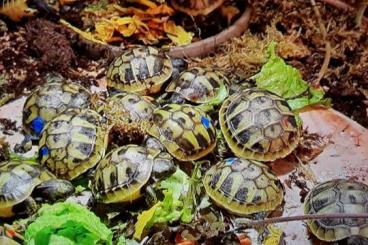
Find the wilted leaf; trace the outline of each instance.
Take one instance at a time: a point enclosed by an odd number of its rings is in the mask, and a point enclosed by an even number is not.
[[[277,228],[273,225],[268,225],[267,228],[267,232],[268,232],[267,236],[266,236],[264,241],[264,245],[277,245],[281,244],[281,240],[283,235],[283,231],[281,229]]]
[[[140,214],[138,215],[136,224],[135,225],[135,229],[134,238],[138,240],[140,240],[143,232],[145,228],[154,215],[156,211],[156,210],[161,204],[161,202],[158,202],[148,210],[144,211]]]
[[[167,35],[174,43],[175,44],[179,46],[190,44],[194,35],[194,34],[190,32],[186,32],[183,27],[175,25],[175,23],[171,21],[169,21],[164,24],[164,29],[167,34]]]
[[[174,14],[174,10],[172,8],[165,4],[162,4],[156,7],[147,9],[146,12],[147,14],[152,15],[165,15],[172,16]]]
[[[114,27],[109,23],[105,21],[100,21],[95,24],[95,28],[96,32],[95,36],[99,39],[103,41],[108,42],[112,39],[114,32]]]
[[[94,37],[94,35],[92,33],[83,31],[75,27],[66,21],[62,19],[60,21],[61,25],[62,24],[73,30],[73,31],[77,33],[83,38],[90,41],[101,44],[106,44],[106,42],[104,42]]]

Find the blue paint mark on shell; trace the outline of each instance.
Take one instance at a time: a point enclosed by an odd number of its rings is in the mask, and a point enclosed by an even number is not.
[[[201,118],[201,122],[206,129],[208,129],[210,126],[210,120],[207,118],[203,116]]]
[[[43,156],[47,156],[49,154],[49,150],[48,147],[44,146],[39,150],[39,154],[42,159]]]
[[[36,135],[39,136],[43,129],[45,124],[45,121],[39,116],[37,116],[31,123],[31,127]]]
[[[231,165],[235,162],[237,158],[229,158],[225,160],[225,162],[227,165]]]

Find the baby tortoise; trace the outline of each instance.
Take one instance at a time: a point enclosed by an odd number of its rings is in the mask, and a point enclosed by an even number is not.
[[[286,156],[292,152],[296,147],[299,141],[300,135],[300,129],[296,122],[296,118],[286,101],[277,95],[267,91],[254,88],[250,88],[236,93],[227,98],[222,105],[219,112],[219,120],[222,133],[228,145],[235,155],[239,157],[261,161],[272,161]]]
[[[309,192],[305,200],[304,207],[304,214],[312,214],[349,213],[353,214],[368,213],[368,186],[362,183],[351,180],[339,179],[334,179],[317,185]],[[306,221],[311,232],[320,240],[331,242],[341,240],[350,237],[357,236],[365,238],[368,238],[368,221],[363,218],[359,219],[355,218],[343,218],[339,219],[321,219]]]
[[[0,163],[0,217],[7,218],[17,215],[29,215],[33,213],[37,210],[37,205],[35,201],[32,197],[53,202],[71,195],[74,191],[73,185],[67,181],[58,179],[43,167],[33,162],[21,161],[7,161]]]
[[[242,216],[247,215],[275,210],[283,201],[283,191],[282,186],[276,175],[272,173],[268,166],[256,161],[239,158],[229,158],[219,162],[208,170],[203,178],[203,182],[206,192],[210,197],[218,206],[222,207],[231,213]]]
[[[122,146],[107,154],[105,158],[98,164],[94,175],[93,188],[93,192],[97,200],[104,203],[131,202],[141,197],[143,187],[147,187],[149,180],[157,181],[172,174],[176,170],[172,157],[168,154],[160,151],[156,149],[142,146],[134,145],[130,145]],[[155,198],[152,189],[148,188],[149,193]]]

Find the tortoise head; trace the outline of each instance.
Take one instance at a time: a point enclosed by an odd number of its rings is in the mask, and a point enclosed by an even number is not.
[[[170,154],[169,154],[165,152],[161,152],[154,160],[153,166],[152,169],[152,177],[155,182],[166,178],[173,174],[176,170],[176,165],[175,167],[174,161]]]
[[[51,179],[46,181],[45,181],[36,187],[35,188],[33,192],[33,196],[37,199],[45,200],[51,202],[55,202],[59,200],[65,199],[74,193],[75,189],[73,185],[69,181],[60,179]]]

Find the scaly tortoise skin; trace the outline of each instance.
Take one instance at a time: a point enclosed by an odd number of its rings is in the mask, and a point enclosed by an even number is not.
[[[152,119],[147,128],[147,133],[160,141],[165,147],[170,154],[180,161],[193,161],[205,156],[213,150],[216,144],[216,131],[209,117],[202,111],[190,105],[168,104],[155,110],[153,114]]]
[[[248,160],[240,158],[228,158],[211,167],[206,173],[204,177],[203,182],[206,192],[217,205],[224,208],[234,214],[242,216],[262,212],[271,211],[277,208],[283,201],[283,191],[282,186],[276,175],[272,173],[269,167],[259,162],[252,160]]]
[[[225,1],[226,0],[172,0],[171,3],[174,9],[185,13],[192,16],[205,15],[207,15],[212,12],[216,9],[220,7]]]
[[[131,144],[120,147],[108,153],[104,159],[99,163],[94,174],[93,191],[94,195],[99,202],[108,203],[127,202],[131,202],[137,199],[141,196],[141,189],[146,185],[150,178],[153,168],[158,161],[164,161],[169,162],[168,166],[170,165],[174,166],[172,158],[169,154],[145,147]]]
[[[121,91],[134,92],[145,95],[146,94],[158,93],[162,85],[171,77],[173,70],[172,62],[168,56],[161,50],[148,46],[138,46],[131,49],[127,49],[111,63],[107,71],[107,86]]]
[[[339,179],[335,179],[316,185],[308,194],[305,200],[304,207],[304,214],[318,214],[341,213],[368,213],[368,186],[362,183],[351,180]],[[320,240],[331,242],[341,240],[353,236],[360,236],[368,238],[368,221],[364,219],[343,218],[345,219],[325,219],[311,220],[307,221],[308,226],[312,233]]]
[[[47,166],[50,171],[60,178],[71,180],[77,177],[93,167],[104,157],[108,139],[108,133],[102,124],[103,118],[96,112],[89,109],[77,110],[79,109],[68,109],[50,121],[41,135],[39,143],[39,154],[41,159],[41,163]]]
[[[236,156],[248,159],[252,159],[260,161],[272,161],[284,157],[293,151],[299,142],[300,134],[300,130],[297,125],[295,116],[286,101],[282,98],[273,93],[255,88],[250,88],[234,94],[228,97],[221,106],[219,113],[221,131],[230,148]]]
[[[28,97],[24,105],[23,112],[23,126],[26,133],[34,137],[38,138],[41,132],[47,123],[59,114],[69,108],[87,108],[91,106],[91,94],[87,89],[77,83],[67,82],[56,83],[55,81],[51,83],[47,83],[41,86]]]
[[[230,82],[228,80],[221,72],[214,70],[210,69],[206,69],[199,67],[195,67],[181,73],[178,78],[173,80],[167,87],[165,90],[168,92],[180,94],[184,99],[190,102],[200,104],[208,103],[216,99],[221,100],[217,103],[221,103],[223,99],[218,98],[221,94],[225,94],[226,97],[228,93],[226,85]]]

